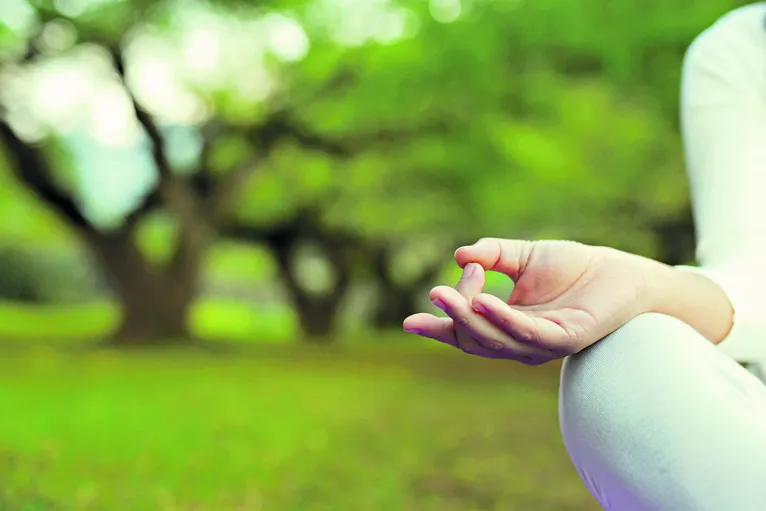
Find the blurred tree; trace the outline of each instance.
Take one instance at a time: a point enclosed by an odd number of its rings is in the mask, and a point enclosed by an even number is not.
[[[116,337],[118,342],[141,343],[188,338],[187,314],[199,290],[199,270],[206,253],[230,211],[232,203],[255,169],[267,165],[272,151],[289,140],[303,152],[320,151],[331,157],[348,158],[360,148],[412,135],[410,126],[403,132],[380,129],[338,137],[317,135],[296,115],[311,96],[344,85],[348,72],[331,68],[329,78],[309,81],[307,86],[293,86],[292,98],[273,96],[267,105],[255,90],[238,91],[232,81],[204,86],[197,82],[188,84],[190,94],[203,102],[205,114],[191,123],[200,140],[198,155],[180,165],[172,153],[171,126],[162,123],[131,86],[130,61],[126,67],[125,56],[134,41],[126,36],[136,32],[160,32],[171,38],[179,31],[172,1],[162,4],[139,2],[90,4],[74,15],[58,4],[54,7],[44,3],[34,5],[33,29],[3,53],[5,77],[34,68],[40,61],[53,60],[83,47],[105,54],[148,144],[153,164],[154,184],[143,193],[143,198],[114,225],[104,226],[93,221],[77,194],[74,164],[66,159],[66,148],[55,129],[29,136],[23,134],[24,122],[35,124],[26,111],[6,100],[0,125],[0,140],[16,177],[66,221],[91,250],[114,289],[123,310],[123,323]],[[307,220],[305,205],[292,201],[298,212],[284,221],[273,219],[269,228],[248,238],[265,244],[273,251],[290,298],[308,335],[324,335],[332,329],[334,311],[348,286],[347,242],[339,241],[338,229],[324,229],[321,223]],[[336,274],[334,289],[325,297],[316,297],[301,283],[292,257],[305,240],[322,247]],[[219,2],[227,11],[205,6],[197,14],[222,18],[243,16],[251,22],[268,18],[269,10],[239,2]],[[146,226],[158,225],[170,223],[170,251],[156,258],[142,247],[141,234]],[[50,32],[66,26],[76,39],[66,49],[50,48]],[[272,23],[290,26],[289,18],[272,18]],[[241,77],[244,71],[239,67],[233,71]],[[283,60],[293,60],[293,56],[282,54]],[[244,197],[243,203],[252,203],[252,198]],[[227,232],[238,232],[236,224]],[[269,81],[265,75],[255,81]],[[285,52],[280,45],[275,52]]]
[[[152,154],[152,184],[119,223],[105,227],[86,214],[59,130],[36,131],[28,111],[5,93],[0,136],[16,175],[79,233],[111,280],[125,311],[121,338],[150,340],[185,337],[187,312],[199,289],[199,266],[219,233],[265,244],[275,256],[290,304],[297,310],[304,331],[314,337],[327,337],[354,275],[372,279],[380,292],[374,323],[391,325],[417,308],[417,296],[433,282],[454,247],[484,236],[576,238],[673,260],[688,259],[690,222],[676,123],[678,77],[683,49],[702,28],[739,3],[733,0],[683,3],[619,1],[595,12],[584,0],[531,2],[477,0],[384,1],[224,0],[189,4],[177,1],[57,2],[18,0],[30,12],[27,30],[0,24],[0,54],[5,77],[36,70],[37,64],[88,51],[109,68],[106,85],[116,85]],[[142,231],[169,224],[167,254],[153,258],[142,245]],[[193,133],[192,143],[174,142],[173,127]]]
[[[315,211],[309,207],[295,212],[292,216],[263,227],[243,222],[233,222],[223,227],[223,235],[238,240],[265,244],[274,256],[279,269],[279,275],[285,284],[288,301],[295,311],[306,340],[324,342],[329,341],[331,333],[335,330],[338,312],[351,284],[354,258],[363,242],[351,234],[339,229],[328,229],[319,222]],[[311,276],[300,270],[310,268]],[[318,260],[321,266],[311,265]]]
[[[163,137],[153,118],[136,102],[135,113],[150,139],[158,177],[156,186],[147,194],[142,204],[127,215],[119,227],[106,230],[98,227],[85,215],[76,200],[57,179],[54,162],[45,149],[23,139],[6,120],[0,120],[0,137],[15,175],[75,230],[90,248],[113,286],[123,308],[123,322],[117,337],[121,342],[154,342],[158,340],[172,340],[187,337],[187,312],[197,293],[199,268],[225,210],[226,202],[246,173],[251,171],[256,163],[249,161],[232,168],[224,177],[214,179],[204,150],[195,179],[186,179],[173,171],[167,156]],[[136,228],[159,205],[164,206],[174,218],[177,235],[174,251],[165,265],[153,265],[140,250],[135,238]],[[251,135],[267,152],[276,132],[282,129],[281,120],[272,119]],[[119,50],[114,50],[116,70],[122,75],[124,68]]]
[[[12,46],[3,56],[6,75],[58,55],[50,55],[45,46],[45,29],[65,19],[75,29],[80,45],[97,45],[109,54],[114,70],[129,98],[134,115],[149,142],[156,178],[138,205],[126,214],[117,226],[101,227],[87,215],[73,185],[71,162],[66,162],[64,148],[53,131],[38,140],[22,134],[18,105],[5,105],[0,118],[0,139],[14,175],[60,216],[90,249],[112,285],[123,311],[123,321],[115,338],[118,343],[144,343],[188,339],[187,317],[191,304],[198,294],[200,266],[220,224],[226,217],[229,202],[247,177],[280,141],[292,137],[309,146],[320,143],[295,125],[284,110],[272,109],[250,124],[238,125],[220,116],[212,117],[200,126],[201,147],[195,162],[188,168],[174,167],[168,146],[167,132],[137,98],[128,84],[122,34],[141,22],[141,3],[97,6],[76,17],[44,5],[36,5],[36,29],[24,42],[23,52]],[[137,238],[139,227],[154,216],[161,207],[172,222],[172,248],[165,261],[153,261],[141,248]],[[336,149],[329,144],[325,149],[331,152]]]

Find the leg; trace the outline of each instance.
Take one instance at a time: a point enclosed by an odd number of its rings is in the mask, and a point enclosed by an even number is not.
[[[725,355],[685,323],[664,315],[645,313],[585,351],[566,359],[562,372],[559,411],[565,445],[582,479],[605,509],[612,511],[758,511],[766,508],[766,386]]]

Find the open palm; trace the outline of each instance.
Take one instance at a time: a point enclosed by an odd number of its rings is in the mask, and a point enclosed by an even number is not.
[[[405,330],[453,345],[469,353],[492,358],[508,358],[534,365],[580,351],[615,330],[641,312],[642,283],[637,268],[641,258],[604,247],[595,247],[567,241],[524,241],[489,238],[458,250],[454,256],[465,272],[456,287],[438,286],[429,293],[433,303],[447,313],[447,319],[423,313],[408,317],[404,322]],[[515,283],[514,289],[507,301],[482,292],[485,280],[485,271],[499,271],[509,276]]]

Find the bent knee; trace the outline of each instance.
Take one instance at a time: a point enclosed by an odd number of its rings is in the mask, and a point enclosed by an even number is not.
[[[590,402],[594,398],[606,405],[611,396],[618,400],[624,398],[613,393],[631,381],[630,389],[639,384],[644,388],[664,373],[674,373],[691,357],[717,355],[713,346],[689,325],[673,317],[655,313],[646,313],[638,316],[590,347],[566,359],[562,370],[561,381],[562,400],[581,402],[587,395]]]
[[[638,316],[586,350],[567,358],[562,369],[559,399],[559,416],[565,443],[586,444],[614,440],[624,444],[636,432],[636,441],[640,441],[641,429],[656,422],[659,417],[668,413],[678,403],[698,395],[700,389],[694,387],[696,381],[705,378],[701,372],[710,370],[704,360],[719,359],[720,355],[712,344],[686,323],[666,315],[650,313]],[[615,432],[619,432],[619,438],[615,440]]]
[[[589,348],[565,360],[561,375],[559,406],[560,425],[565,442],[573,457],[577,456],[577,450],[593,444],[624,450],[644,442],[646,432],[668,422],[668,417],[677,416],[680,409],[706,409],[703,400],[739,401],[752,400],[748,388],[751,382],[743,377],[744,369],[717,350],[714,345],[686,323],[665,315],[651,313],[640,315]]]
[[[706,351],[711,344],[688,325],[672,317],[653,313],[640,315],[589,348],[566,359],[562,368],[559,407],[560,425],[564,443],[578,471],[596,496],[605,504],[603,486],[618,487],[611,479],[620,471],[618,466],[625,463],[625,456],[645,448],[647,430],[652,432],[674,405],[672,401],[685,399],[683,389],[670,390],[685,356],[693,356],[694,351]]]
[[[624,509],[703,509],[693,497],[679,493],[689,481],[707,484],[706,472],[712,473],[702,461],[698,461],[699,469],[691,470],[685,461],[712,446],[722,459],[736,459],[740,466],[747,455],[732,447],[730,434],[732,426],[720,416],[738,417],[737,424],[755,425],[763,412],[753,406],[753,379],[737,364],[726,357],[690,326],[674,318],[658,314],[643,314],[584,351],[567,358],[562,369],[559,408],[561,432],[567,449],[579,473],[602,504],[616,500],[639,503]],[[676,490],[669,492],[686,503],[693,502],[696,507],[688,505],[649,507],[644,500],[659,483],[651,474],[661,474]],[[734,436],[745,437],[749,431],[744,427]],[[689,424],[695,424],[696,435],[689,435]]]

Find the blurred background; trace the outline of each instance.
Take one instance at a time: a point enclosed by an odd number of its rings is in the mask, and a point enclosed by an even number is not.
[[[677,121],[680,68],[685,49],[698,33],[740,2],[732,0],[555,0],[0,0],[0,510],[227,510],[330,511],[597,510],[566,456],[556,421],[557,363],[537,368],[470,357],[400,332],[403,317],[430,309],[428,288],[460,277],[451,252],[481,237],[560,238],[613,246],[676,264],[693,262],[694,236]],[[494,275],[488,290],[506,295],[513,283]]]

